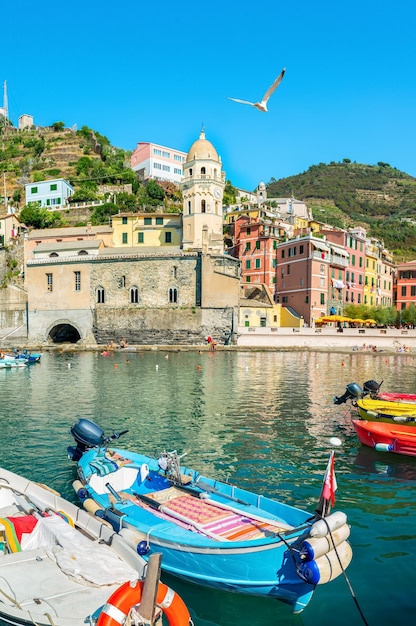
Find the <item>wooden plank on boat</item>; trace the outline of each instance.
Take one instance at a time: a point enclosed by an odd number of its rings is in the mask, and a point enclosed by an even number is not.
[[[142,597],[140,603],[139,613],[144,624],[148,624],[152,626],[154,623],[154,615],[158,588],[160,577],[162,553],[154,553],[149,556],[147,569],[143,589]]]

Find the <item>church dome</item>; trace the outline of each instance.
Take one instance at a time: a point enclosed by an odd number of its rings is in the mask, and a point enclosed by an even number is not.
[[[194,161],[192,160],[196,159],[201,160],[205,159],[209,159],[219,161],[218,155],[215,149],[211,143],[205,137],[205,131],[201,130],[199,139],[194,142],[191,147],[186,158],[186,162]]]

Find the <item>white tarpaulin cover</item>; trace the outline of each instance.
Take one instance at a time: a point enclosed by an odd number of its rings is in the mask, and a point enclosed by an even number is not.
[[[40,518],[31,534],[22,536],[21,545],[23,550],[27,550],[39,548],[44,548],[51,559],[56,561],[61,570],[68,576],[81,583],[93,586],[111,585],[137,579],[137,572],[118,557],[110,547],[90,540],[57,515],[52,515],[48,517]]]

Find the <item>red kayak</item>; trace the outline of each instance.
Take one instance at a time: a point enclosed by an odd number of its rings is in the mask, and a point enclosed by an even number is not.
[[[358,419],[352,421],[355,430],[362,444],[373,448],[379,451],[388,452],[410,456],[416,456],[416,430],[414,426],[410,426],[363,420]]]
[[[416,403],[416,394],[397,393],[391,392],[379,392],[376,397],[381,400],[392,401],[397,402]]]

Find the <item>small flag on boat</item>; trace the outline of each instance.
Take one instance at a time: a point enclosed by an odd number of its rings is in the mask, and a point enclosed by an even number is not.
[[[322,496],[325,501],[330,501],[333,507],[335,503],[335,492],[337,489],[337,483],[335,474],[334,463],[334,451],[332,451],[330,456],[324,478],[323,485]]]

